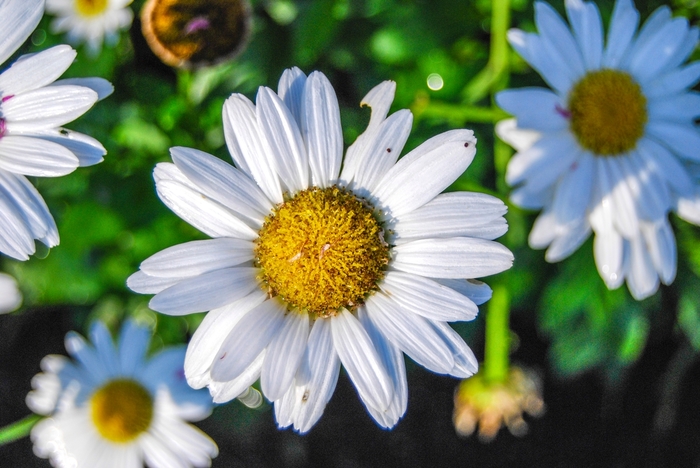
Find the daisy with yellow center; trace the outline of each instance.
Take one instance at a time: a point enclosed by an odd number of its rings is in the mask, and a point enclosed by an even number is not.
[[[48,458],[54,466],[134,468],[145,466],[156,468],[210,466],[212,457],[217,455],[216,445],[202,431],[184,421],[204,420],[211,412],[212,406],[207,393],[191,389],[185,381],[183,369],[185,347],[168,348],[150,357],[146,357],[151,331],[132,322],[125,323],[116,348],[105,325],[98,322],[91,329],[92,347],[80,335],[71,332],[66,337],[66,349],[77,362],[58,355],[48,355],[41,362],[42,372],[32,380],[33,391],[27,396],[27,405],[36,413],[51,416],[37,423],[31,433],[35,453],[42,458]]]
[[[344,153],[338,104],[334,90],[322,72],[305,76],[297,67],[284,71],[277,93],[266,87],[259,88],[255,104],[236,93],[225,102],[223,117],[227,145],[236,167],[192,148],[171,148],[174,164],[160,163],[154,173],[158,195],[177,215],[215,239],[180,244],[151,256],[127,282],[136,292],[156,294],[149,306],[170,316],[210,310],[192,338],[185,361],[185,375],[194,388],[208,386],[215,402],[228,401],[259,378],[264,396],[274,403],[278,425],[306,432],[318,421],[334,390],[342,363],[371,415],[383,427],[393,427],[406,410],[407,390],[403,353],[434,372],[465,378],[477,371],[477,360],[462,339],[446,322],[474,319],[478,305],[490,298],[490,287],[472,278],[498,273],[512,266],[513,254],[493,240],[506,232],[504,203],[488,195],[463,192],[439,194],[467,169],[475,154],[476,141],[471,130],[456,130],[434,137],[398,160],[413,123],[408,109],[388,115],[396,84],[386,81],[370,91],[361,103],[372,108],[368,129]]]
[[[626,282],[635,299],[647,298],[657,290],[660,282],[670,285],[676,274],[676,243],[667,215],[672,210],[688,221],[700,225],[700,185],[698,181],[700,157],[700,133],[694,120],[700,115],[700,94],[688,90],[700,80],[700,62],[683,64],[698,44],[698,27],[690,28],[685,18],[672,18],[669,7],[660,7],[637,32],[639,14],[630,0],[616,0],[606,41],[597,5],[579,0],[565,0],[570,27],[546,2],[535,3],[536,34],[511,29],[508,40],[518,53],[543,77],[553,90],[536,87],[502,91],[496,98],[500,106],[516,117],[498,124],[497,134],[518,151],[508,165],[506,180],[516,188],[510,197],[514,203],[525,208],[542,210],[530,233],[529,242],[533,248],[547,248],[546,261],[560,261],[576,250],[594,232],[594,257],[600,275],[611,290]]]
[[[56,17],[51,23],[50,27],[53,33],[61,33],[66,32],[69,42],[76,44],[85,42],[93,52],[98,52],[102,46],[104,40],[112,44],[117,42],[119,31],[126,29],[131,25],[133,18],[133,13],[128,6],[133,0],[46,0],[46,12]]]

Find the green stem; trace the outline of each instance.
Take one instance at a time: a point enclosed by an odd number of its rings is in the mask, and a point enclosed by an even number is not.
[[[27,436],[32,428],[43,416],[32,414],[24,418],[0,429],[0,446],[4,445]]]
[[[416,118],[437,118],[444,119],[455,122],[457,125],[461,125],[465,122],[475,123],[494,123],[510,116],[500,109],[496,108],[464,105],[460,104],[453,104],[436,101],[431,101],[424,107],[414,106],[412,110]]]
[[[509,324],[510,306],[510,299],[508,291],[504,285],[499,284],[493,287],[493,295],[488,304],[488,308],[485,319],[486,320],[485,341],[484,378],[490,383],[502,383],[507,379],[509,370],[510,336]]]

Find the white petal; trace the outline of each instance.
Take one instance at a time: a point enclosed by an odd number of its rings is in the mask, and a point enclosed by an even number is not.
[[[700,132],[696,127],[689,124],[684,125],[664,122],[650,122],[647,126],[648,134],[655,137],[669,148],[680,156],[696,162],[700,162],[700,151],[697,150],[700,148]]]
[[[328,187],[338,179],[342,159],[343,145],[343,139],[338,102],[333,87],[325,76],[319,72],[312,72],[305,82],[301,112],[301,129],[307,149],[313,184],[320,187]]]
[[[288,420],[286,424],[278,417],[278,422],[281,426],[290,425],[293,421],[295,429],[302,433],[308,432],[321,416],[336,387],[340,368],[340,361],[333,345],[330,319],[317,319],[314,324],[308,338],[308,345],[294,384],[284,399],[290,401],[279,401],[275,402],[276,413]],[[286,415],[277,412],[278,407],[286,403],[289,410]]]
[[[256,116],[255,106],[244,95],[234,94],[224,103],[223,114],[223,123],[225,137],[229,151],[238,168],[252,176],[258,184],[260,188],[274,204],[283,202],[282,190],[279,179],[273,167],[271,157],[268,153]]]
[[[514,185],[524,181],[528,184],[531,192],[542,190],[551,184],[580,157],[581,150],[569,131],[550,134],[546,134],[529,148],[516,154],[510,161],[507,167],[506,180],[509,185]]]
[[[637,149],[642,158],[646,159],[648,163],[652,164],[655,169],[670,187],[681,196],[692,196],[694,189],[694,184],[688,172],[676,156],[672,154],[669,150],[652,139],[644,137],[637,143]]]
[[[619,163],[623,166],[629,181],[634,181],[636,184],[628,184],[636,190],[633,193],[640,218],[653,221],[665,217],[673,204],[668,186],[658,173],[653,165],[648,163],[644,158],[635,153],[631,153],[628,157],[623,157],[619,158]]]
[[[528,242],[531,248],[536,249],[543,249],[550,245],[561,231],[561,226],[557,221],[553,211],[545,210],[537,217],[535,221],[528,237]]]
[[[672,16],[670,8],[667,6],[663,6],[656,9],[647,19],[640,30],[634,42],[630,47],[629,52],[620,65],[623,68],[628,68],[631,60],[639,49],[645,47],[658,31],[668,24]]]
[[[590,223],[583,217],[564,226],[562,230],[552,242],[545,255],[545,260],[551,263],[560,261],[566,258],[579,248],[590,235],[591,231]]]
[[[111,376],[118,375],[121,371],[120,365],[118,357],[111,334],[102,321],[95,321],[90,329],[90,340],[97,352],[103,369]]]
[[[568,65],[565,59],[561,57],[559,53],[552,51],[552,45],[548,42],[536,34],[528,33],[515,29],[510,29],[507,34],[508,41],[518,54],[526,60],[535,70],[539,72],[543,79],[562,96],[566,96],[573,83],[573,78]]]
[[[257,233],[249,226],[233,214],[230,210],[196,190],[190,188],[178,182],[170,180],[156,180],[156,189],[159,196],[166,205],[181,218],[196,228],[212,237],[234,237],[249,240],[257,239]]]
[[[241,318],[251,310],[261,304],[266,299],[266,295],[262,290],[254,292],[239,300],[220,308],[210,311],[204,318],[189,342],[184,362],[184,369],[188,384],[194,388],[201,388],[210,383],[209,370],[221,345],[235,325],[239,322]]]
[[[435,281],[456,291],[471,299],[476,305],[480,305],[489,300],[492,296],[492,290],[486,283],[473,279],[446,279],[434,278]]]
[[[464,341],[462,337],[446,323],[433,321],[430,323],[444,341],[446,345],[450,348],[454,358],[454,365],[449,374],[455,377],[462,378],[467,378],[475,374],[478,370],[478,362],[474,354]]]
[[[556,60],[564,65],[563,71],[574,81],[583,75],[585,71],[581,53],[568,27],[556,11],[548,4],[544,2],[536,2],[534,6],[535,8],[535,20],[542,42],[550,57],[550,60]]]
[[[170,151],[175,164],[189,180],[193,182],[206,195],[235,212],[240,213],[255,221],[258,227],[262,225],[263,218],[271,213],[273,206],[254,181],[234,167],[209,154],[191,148],[173,147]]]
[[[49,247],[57,246],[59,242],[59,234],[54,220],[45,202],[39,193],[34,187],[24,176],[0,170],[0,193],[4,192],[8,200],[13,202],[18,213],[20,213],[25,221],[26,226],[34,238],[39,240]]]
[[[211,370],[212,379],[218,381],[226,381],[236,379],[270,343],[279,332],[283,325],[283,320],[285,311],[282,303],[275,299],[269,299],[246,314],[233,328],[221,346],[217,354]]]
[[[137,271],[127,278],[127,285],[132,291],[143,294],[156,294],[180,282],[182,278],[176,277],[156,277],[148,275],[141,271]]]
[[[15,96],[3,102],[2,109],[6,122],[8,132],[26,132],[61,126],[76,119],[87,111],[97,100],[97,93],[88,88],[77,86],[51,86],[29,91]]]
[[[667,97],[664,99],[656,99],[648,103],[649,120],[661,120],[680,123],[686,123],[700,116],[700,93],[693,91]]]
[[[517,118],[518,125],[522,128],[528,128],[541,131],[557,131],[567,129],[570,124],[565,116],[566,104],[559,96],[548,89],[535,87],[525,87],[527,88],[511,89],[499,92],[496,96],[496,101],[499,106]]]
[[[603,49],[603,40],[602,23],[599,11],[596,5],[591,2],[584,2],[580,0],[566,0],[566,11],[579,47],[583,56],[584,65],[588,70],[592,70],[600,68]]]
[[[138,325],[134,320],[129,319],[124,324],[121,329],[117,348],[119,356],[120,368],[124,375],[130,376],[139,368],[142,366],[150,343],[152,332],[148,327]]]
[[[518,151],[523,151],[528,149],[535,144],[535,142],[541,138],[542,134],[539,132],[530,130],[526,130],[519,127],[516,119],[506,119],[498,122],[495,127],[495,133],[499,138],[510,145]]]
[[[277,93],[291,112],[300,128],[302,125],[302,105],[304,97],[304,90],[307,77],[298,67],[293,67],[284,71],[278,83],[278,93]]]
[[[676,51],[681,45],[686,38],[687,24],[687,19],[683,18],[677,18],[667,23],[641,44],[635,46],[631,54],[629,69],[632,74],[638,81],[643,83],[656,76],[662,71],[666,69],[669,62],[673,57]]]
[[[398,270],[423,276],[439,278],[475,278],[495,274],[512,267],[513,255],[507,248],[496,242],[475,238],[448,238],[446,239],[432,239],[418,240],[397,246],[392,249],[393,257],[392,267]]]
[[[10,199],[0,190],[0,252],[18,260],[27,260],[31,254],[35,251],[34,239],[28,225],[14,200]]]
[[[627,279],[627,284],[632,295],[635,299],[640,300],[644,299],[655,293],[659,285],[659,278],[648,251],[647,250],[643,239],[640,237],[630,240],[630,250]]]
[[[645,93],[649,101],[665,96],[670,96],[685,91],[689,88],[692,88],[700,79],[700,62],[693,62],[681,68],[674,69],[663,75],[645,86]]]
[[[417,363],[436,373],[448,374],[454,365],[454,359],[449,349],[431,326],[429,321],[422,317],[407,310],[402,310],[388,297],[379,291],[366,300],[366,310],[371,320],[384,335]]]
[[[360,196],[366,197],[373,193],[377,185],[387,173],[395,164],[401,152],[410,133],[413,119],[411,112],[404,109],[393,114],[379,124],[373,137],[367,139],[363,151],[360,155],[352,182],[349,186]]]
[[[372,407],[366,407],[374,419],[384,428],[392,428],[405,413],[407,407],[408,391],[404,358],[403,354],[399,348],[385,338],[370,319],[364,307],[358,308],[358,318],[370,337],[373,343],[383,360],[394,386],[394,396],[390,405],[384,412]]]
[[[266,352],[263,350],[252,362],[249,366],[234,379],[224,382],[211,381],[208,385],[214,403],[224,403],[240,396],[241,397],[247,393],[251,385],[259,378]]]
[[[267,144],[267,149],[279,176],[283,183],[294,193],[306,189],[309,185],[309,167],[308,158],[300,130],[290,111],[276,93],[268,88],[260,87],[256,99],[256,114],[258,125]]]
[[[19,174],[41,177],[53,177],[65,175],[72,172],[80,165],[76,156],[64,146],[42,139],[16,135],[5,135],[0,141],[0,169]]]
[[[145,273],[152,276],[186,278],[221,269],[236,266],[253,259],[253,244],[249,241],[230,238],[220,238],[208,240],[193,241],[171,247],[155,254],[142,262],[140,269]]]
[[[477,306],[471,299],[448,287],[442,285],[431,279],[397,271],[389,271],[380,285],[381,290],[402,308],[432,320],[449,321],[465,321],[474,319],[478,312]]]
[[[623,263],[624,255],[624,246],[622,237],[613,229],[602,231],[597,231],[594,240],[594,255],[596,266],[601,277],[604,281],[609,289],[615,289],[621,285],[624,279]],[[595,217],[603,215],[602,208],[598,206],[591,216],[592,224]]]
[[[623,237],[627,239],[634,237],[638,234],[638,216],[631,188],[628,184],[629,179],[616,158],[598,158],[598,176],[597,180],[600,185],[600,193],[603,194],[603,204],[607,199],[611,203],[613,215],[612,219],[613,223]]]
[[[631,43],[637,29],[639,22],[639,13],[635,8],[631,0],[617,0],[615,3],[608,33],[605,50],[603,54],[603,66],[607,68],[615,68],[621,62]]]
[[[392,401],[394,392],[393,384],[381,357],[380,357],[369,336],[356,317],[343,308],[336,316],[330,318],[333,343],[340,359],[361,398],[366,405],[382,411],[386,410]]]
[[[372,89],[361,101],[360,106],[367,106],[371,107],[371,115],[369,124],[367,128],[355,141],[348,149],[344,160],[340,179],[348,183],[355,177],[356,172],[361,165],[361,160],[366,153],[366,148],[374,139],[381,123],[385,120],[395,95],[396,83],[392,81],[384,81]]]
[[[38,138],[64,146],[78,158],[80,167],[92,166],[103,161],[103,157],[106,153],[105,149],[99,141],[87,135],[72,131],[63,128],[57,129],[52,128],[34,132],[28,132],[23,134],[23,136]]]
[[[664,284],[671,284],[675,278],[677,259],[676,244],[672,229],[665,218],[654,223],[643,223],[641,227],[652,262],[661,279]]]
[[[43,0],[6,0],[0,4],[0,16],[3,20],[3,26],[0,32],[0,64],[4,63],[22,44],[26,40],[36,27],[43,15]]]
[[[98,100],[101,100],[111,95],[114,91],[114,87],[110,82],[105,79],[96,77],[81,77],[79,78],[71,78],[59,80],[51,84],[52,86],[75,85],[89,88],[96,92],[98,96]]]
[[[266,398],[273,401],[282,397],[290,387],[301,362],[306,346],[310,328],[308,313],[292,311],[284,317],[282,326],[279,332],[272,340],[268,347],[262,370],[260,381],[262,391]]]
[[[573,221],[581,219],[585,214],[591,198],[591,190],[593,185],[594,171],[594,163],[593,156],[584,153],[577,161],[568,168],[556,185],[555,192],[553,198],[552,209],[554,216],[559,224],[566,224]]]
[[[65,45],[59,45],[32,55],[16,62],[0,75],[0,92],[4,98],[48,85],[58,79],[72,63],[78,53],[69,46]]]
[[[467,236],[488,239],[494,239],[504,234],[507,230],[507,224],[503,216],[507,210],[505,204],[497,198],[485,194],[466,192],[453,192],[439,195],[425,205],[390,222],[386,226],[389,230],[388,242],[395,244],[417,239]]]
[[[246,296],[258,286],[257,276],[259,269],[250,267],[234,267],[208,272],[195,277],[186,279],[160,292],[150,300],[149,307],[154,310],[170,315],[183,315],[198,312],[208,311],[223,306]]]
[[[460,176],[473,160],[476,150],[476,141],[471,130],[451,130],[428,140],[399,160],[384,176],[377,186],[375,196],[381,206],[388,211],[390,216],[399,216],[420,207],[434,198]]]

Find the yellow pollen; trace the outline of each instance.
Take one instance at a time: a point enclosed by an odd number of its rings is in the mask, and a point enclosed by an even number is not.
[[[383,277],[389,257],[389,248],[383,237],[383,231],[370,206],[345,189],[334,186],[329,188],[311,188],[300,192],[277,208],[265,221],[256,244],[256,263],[261,269],[265,288],[272,295],[280,296],[292,308],[296,308],[315,317],[326,317],[336,314],[341,307],[351,309],[362,303],[366,296],[377,289],[377,284]]]
[[[572,88],[569,98],[570,125],[580,144],[595,154],[605,156],[615,156],[633,149],[644,133],[644,128],[647,121],[647,102],[639,85],[628,73],[616,70],[605,69],[589,73]]]
[[[78,13],[82,16],[89,17],[98,15],[104,12],[107,8],[108,4],[108,0],[75,0],[75,6]]]
[[[92,418],[94,424],[100,434],[106,439],[112,442],[119,443],[130,442],[149,428],[153,414],[153,400],[149,392],[138,382],[128,379],[117,379],[109,382],[94,393],[90,401]]]

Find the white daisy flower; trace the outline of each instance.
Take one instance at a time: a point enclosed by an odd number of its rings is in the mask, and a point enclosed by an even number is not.
[[[60,243],[56,225],[43,199],[25,176],[49,177],[67,175],[79,166],[88,166],[100,163],[106,151],[98,141],[86,135],[64,129],[62,125],[75,119],[91,108],[94,103],[112,92],[111,83],[99,78],[68,79],[56,81],[73,62],[76,53],[70,46],[60,45],[35,54],[21,56],[14,64],[0,74],[0,253],[25,261],[35,250],[34,238],[51,247]],[[43,12],[43,0],[0,0],[0,17],[3,24],[0,30],[0,63],[4,62],[26,39],[38,24]]]
[[[304,74],[297,67],[284,72],[277,93],[266,87],[259,88],[255,104],[238,93],[226,100],[223,113],[226,141],[236,167],[195,149],[172,148],[173,163],[159,163],[154,171],[158,195],[177,215],[215,239],[191,242],[166,249],[144,261],[127,283],[135,292],[156,294],[149,306],[170,316],[210,310],[189,344],[184,368],[189,384],[196,388],[208,386],[215,402],[228,401],[260,377],[263,394],[274,403],[278,425],[306,432],[318,421],[334,390],[342,363],[371,415],[384,427],[393,427],[406,410],[407,389],[403,352],[433,372],[465,378],[477,371],[477,360],[462,339],[446,322],[474,319],[478,305],[490,299],[491,289],[481,282],[463,279],[492,275],[512,266],[512,252],[492,240],[506,233],[505,204],[492,196],[463,192],[441,194],[469,165],[475,154],[476,141],[471,130],[452,130],[429,140],[397,161],[412,127],[412,114],[404,109],[386,117],[394,96],[395,82],[386,81],[370,91],[361,103],[373,108],[368,128],[344,154],[338,103],[333,88],[323,73]]]
[[[8,313],[18,309],[22,302],[22,295],[19,289],[16,280],[11,276],[0,272],[0,314]]]
[[[86,43],[92,52],[97,52],[101,49],[103,40],[113,44],[117,41],[119,31],[126,29],[131,25],[133,18],[133,12],[128,6],[133,0],[46,0],[46,12],[57,17],[51,22],[50,27],[53,33],[60,33],[67,32],[67,38],[72,44]]]
[[[535,2],[536,34],[511,29],[508,37],[513,48],[539,72],[552,89],[534,87],[504,91],[495,97],[499,105],[517,118],[499,123],[496,133],[518,151],[507,167],[506,181],[517,187],[511,196],[514,203],[525,208],[542,210],[528,238],[532,248],[548,248],[545,259],[553,263],[569,256],[594,232],[594,255],[599,273],[609,289],[618,288],[624,280],[635,299],[647,298],[658,289],[659,281],[669,285],[676,275],[676,242],[667,216],[671,209],[690,222],[700,223],[700,186],[696,180],[700,172],[700,133],[693,120],[700,115],[700,94],[689,90],[700,78],[700,62],[684,64],[698,42],[698,27],[689,28],[686,18],[672,18],[669,7],[659,7],[637,33],[639,14],[630,0],[617,0],[605,42],[599,10],[593,2],[566,0],[566,9],[571,29],[547,3]]]
[[[108,329],[100,321],[91,328],[91,347],[80,334],[69,332],[66,337],[66,349],[76,361],[57,355],[48,355],[41,362],[42,373],[36,375],[32,381],[33,391],[27,395],[27,406],[36,413],[49,416],[32,428],[31,435],[36,456],[49,459],[55,467],[78,467],[123,468],[142,467],[145,463],[152,468],[195,467],[209,466],[218,452],[216,445],[207,435],[186,421],[199,421],[210,415],[212,407],[208,393],[189,388],[183,376],[184,346],[170,347],[146,358],[151,332],[129,320],[123,327],[116,348]]]

